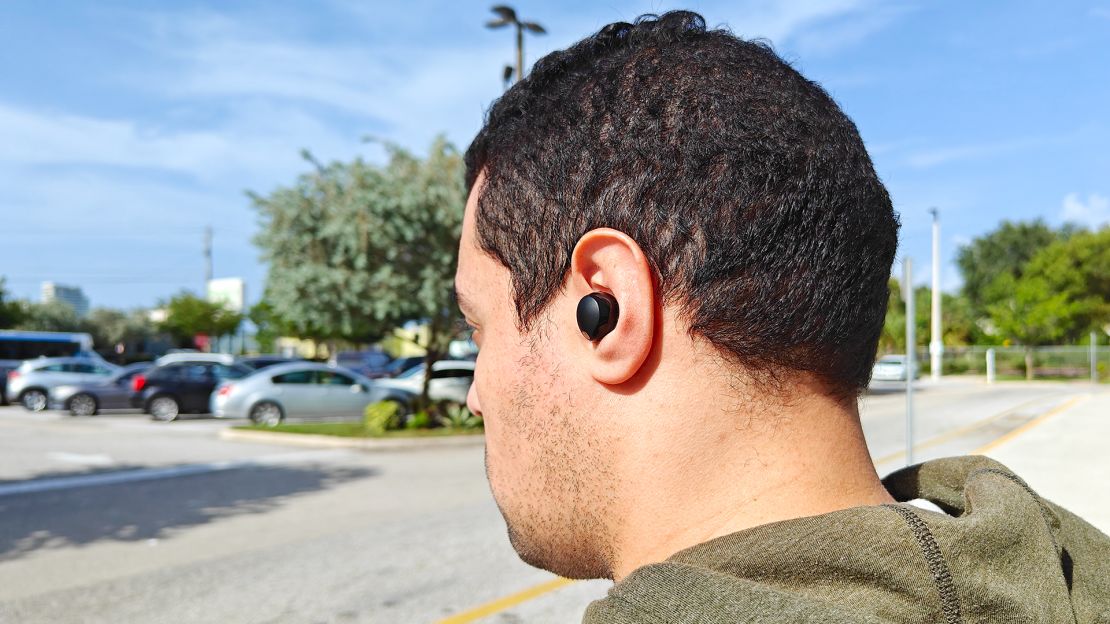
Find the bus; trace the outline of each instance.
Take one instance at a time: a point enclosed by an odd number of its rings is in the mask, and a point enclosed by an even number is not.
[[[0,330],[0,404],[7,403],[6,390],[7,373],[19,367],[24,360],[46,357],[57,357],[80,356],[98,357],[93,350],[93,338],[89,333],[24,331]]]

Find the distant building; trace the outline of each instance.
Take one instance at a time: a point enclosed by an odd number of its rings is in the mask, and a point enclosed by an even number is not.
[[[79,317],[83,317],[87,315],[89,311],[89,301],[80,287],[68,286],[47,281],[42,283],[41,292],[41,301],[44,303],[49,303],[53,301],[60,301],[69,305],[73,308]]]
[[[212,303],[219,303],[228,309],[237,313],[243,313],[245,309],[245,281],[241,278],[220,278],[207,281],[207,300]]]

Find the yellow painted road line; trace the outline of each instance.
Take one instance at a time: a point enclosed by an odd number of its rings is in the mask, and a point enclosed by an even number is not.
[[[915,451],[932,447],[963,436],[970,432],[983,427],[1003,417],[1036,403],[1045,401],[1046,397],[1037,397],[1016,406],[956,429],[947,431],[914,446]],[[905,457],[905,450],[900,450],[874,460],[876,466]]]
[[[438,621],[437,624],[461,624],[468,623],[512,607],[575,582],[569,579],[561,578],[551,580],[502,598],[490,602],[470,610]]]
[[[1089,398],[1089,395],[1081,395],[1073,398],[1060,406],[1041,415],[1000,437],[972,451],[972,454],[984,454],[1012,440],[1053,417],[1070,409],[1080,402]]]

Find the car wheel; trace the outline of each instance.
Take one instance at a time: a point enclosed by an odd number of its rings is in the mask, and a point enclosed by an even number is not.
[[[250,420],[256,424],[271,427],[277,426],[283,419],[283,414],[280,406],[272,402],[265,401],[255,404],[252,408],[249,415]]]
[[[148,410],[153,420],[164,422],[169,422],[177,419],[180,413],[180,406],[175,398],[168,396],[157,396],[149,402]]]
[[[76,395],[69,400],[69,411],[72,416],[92,416],[96,414],[98,410],[96,399],[90,394],[82,393]]]
[[[37,412],[42,411],[47,408],[48,398],[45,392],[37,388],[35,389],[29,389],[21,394],[20,401],[24,408],[30,411]]]

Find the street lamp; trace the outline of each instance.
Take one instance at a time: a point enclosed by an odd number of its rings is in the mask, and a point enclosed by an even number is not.
[[[489,28],[494,29],[505,27],[510,24],[516,26],[516,45],[517,59],[515,76],[516,80],[520,80],[524,74],[523,34],[525,30],[538,34],[546,34],[546,30],[536,22],[519,21],[514,9],[504,5],[498,5],[491,8],[492,12],[498,15],[497,19],[491,20],[485,25]],[[505,71],[505,82],[510,78],[509,71]]]

